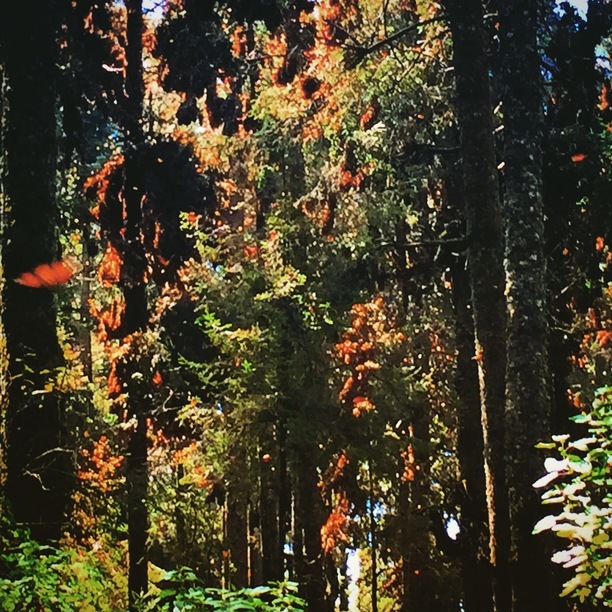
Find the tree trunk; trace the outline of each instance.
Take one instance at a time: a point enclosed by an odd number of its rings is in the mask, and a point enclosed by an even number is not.
[[[6,230],[6,207],[7,203],[6,194],[6,148],[5,144],[7,123],[8,91],[8,85],[5,68],[2,61],[2,37],[0,37],[0,266],[4,261],[4,246],[3,242]],[[0,300],[0,464],[6,467],[6,415],[9,379],[8,366],[9,360],[6,343],[6,338],[4,328],[4,306]],[[4,468],[0,474],[0,494],[2,496],[6,480],[6,473]],[[0,274],[0,296],[4,296],[5,284],[5,276]]]
[[[298,519],[297,524],[302,533],[298,539],[303,542],[303,551],[298,555],[296,550],[296,567],[300,589],[300,594],[306,601],[309,610],[327,612],[328,608],[325,596],[325,585],[320,532],[323,522],[322,518],[323,514],[322,502],[318,485],[318,478],[316,469],[308,458],[307,454],[303,452],[297,488],[297,507]]]
[[[286,444],[286,425],[281,419],[274,429],[273,434],[267,434],[262,441],[262,449],[270,451],[270,456],[262,465],[260,500],[262,545],[263,549],[263,578],[264,582],[283,580],[285,571],[284,552],[286,537],[288,531],[291,506],[291,490],[288,482],[287,473]]]
[[[260,514],[257,506],[249,505],[248,519],[249,529],[249,582],[250,586],[262,585],[263,581],[262,556],[261,536],[260,525]]]
[[[147,564],[148,560],[147,549],[148,514],[147,503],[148,485],[147,446],[147,419],[140,409],[136,419],[137,423],[135,429],[131,432],[127,450],[127,466],[126,475],[128,494],[128,530],[129,568],[128,583],[130,591],[130,609],[135,610],[135,596],[146,592],[148,586],[147,581]]]
[[[400,487],[399,509],[401,518],[401,528],[403,581],[404,595],[401,610],[407,612],[429,612],[439,608],[440,604],[436,599],[437,591],[434,585],[435,578],[431,569],[430,526],[428,510],[432,510],[430,498],[429,445],[429,429],[430,407],[423,397],[423,403],[415,404],[411,424],[408,429],[409,441],[410,446],[402,469],[403,481]],[[428,354],[428,350],[423,350],[424,355]]]
[[[544,252],[544,228],[541,179],[542,174],[541,159],[543,97],[537,39],[544,3],[531,0],[516,0],[500,4],[503,76],[505,138],[504,201],[506,243],[505,260],[508,314],[507,392],[506,424],[509,488],[513,559],[512,563],[513,609],[524,612],[554,608],[556,599],[548,554],[541,539],[531,535],[532,528],[542,514],[539,496],[531,485],[543,471],[542,454],[534,447],[537,442],[549,436],[551,408],[547,348],[546,266]]]
[[[480,413],[480,402],[478,378],[478,365],[473,358],[474,342],[474,326],[470,303],[471,299],[466,257],[453,257],[451,268],[457,359],[455,384],[458,396],[457,449],[460,477],[461,532],[459,536],[461,547],[461,568],[463,588],[463,604],[466,612],[490,612],[493,608],[493,576],[489,558],[486,526],[487,522],[487,511],[483,456],[484,451]],[[463,187],[456,171],[451,170],[445,182],[450,208],[459,213],[464,210]]]
[[[189,564],[188,557],[189,545],[187,528],[184,507],[187,494],[187,487],[182,482],[185,475],[183,464],[179,463],[177,466],[176,483],[176,498],[174,514],[176,529],[176,545],[175,563],[180,566],[186,566]]]
[[[142,37],[143,33],[142,0],[128,0],[126,4],[127,14],[126,55],[127,61],[125,86],[126,96],[124,107],[123,126],[126,142],[125,167],[125,254],[120,284],[125,298],[124,328],[126,335],[142,329],[148,321],[148,309],[145,278],[146,261],[140,235],[142,220],[142,170],[137,154],[137,148],[143,144],[142,115],[144,92],[142,69]],[[132,382],[132,371],[128,363],[122,382],[130,388],[128,412],[136,417],[137,427],[130,432],[126,476],[128,496],[129,602],[130,610],[136,610],[137,597],[148,590],[148,553],[146,544],[148,528],[148,459],[146,401],[142,396],[142,385]]]
[[[586,22],[570,32],[557,32],[549,44],[553,61],[557,63],[557,71],[551,87],[556,104],[547,104],[544,132],[544,153],[542,182],[547,244],[547,275],[551,328],[549,332],[549,367],[553,382],[551,427],[553,431],[572,429],[567,419],[575,414],[576,408],[568,397],[568,378],[572,369],[569,356],[578,353],[582,336],[568,332],[572,327],[576,312],[585,312],[601,294],[601,273],[598,254],[591,249],[593,236],[601,235],[606,238],[603,228],[612,227],[612,212],[608,197],[598,190],[599,174],[583,167],[577,172],[568,172],[566,165],[558,163],[559,148],[565,144],[568,134],[573,134],[575,150],[587,152],[590,158],[599,155],[597,141],[601,123],[612,118],[612,107],[602,111],[598,106],[599,91],[597,84],[600,77],[596,57],[596,47],[609,32],[612,15],[612,4],[603,0],[589,0]],[[588,213],[575,204],[585,196],[589,198]],[[584,282],[567,284],[570,275],[574,278],[584,278]],[[556,40],[563,35],[563,45]]]
[[[272,432],[267,432],[263,435],[262,448],[269,449],[267,461],[260,460],[261,473],[260,504],[262,548],[263,555],[262,559],[263,579],[264,583],[282,580],[283,570],[283,562],[282,551],[279,547],[279,493],[278,470],[278,448]]]
[[[371,560],[370,590],[371,596],[371,612],[378,612],[378,552],[377,523],[375,513],[375,499],[373,473],[373,461],[370,457],[368,464],[368,483],[369,487],[368,506],[368,515],[370,540]]]
[[[229,488],[227,498],[227,548],[229,552],[229,558],[233,567],[229,577],[229,584],[234,588],[243,588],[248,586],[248,531],[247,500],[245,495]]]
[[[8,224],[4,248],[4,271],[7,279],[14,278],[40,264],[54,261],[58,255],[55,182],[57,149],[56,116],[54,15],[51,4],[26,1],[5,4],[3,13],[2,42],[3,59],[9,84],[8,99],[8,127],[5,141],[7,160],[5,184]],[[56,392],[43,392],[45,385],[53,382],[55,368],[64,362],[57,337],[54,300],[52,292],[44,288],[33,289],[9,281],[4,292],[4,324],[10,358],[9,365],[10,383],[6,424],[7,430],[7,495],[15,520],[31,528],[33,536],[41,541],[59,539],[72,484],[72,462],[69,452],[63,448],[63,418],[61,401]]]
[[[228,452],[231,458],[229,470],[225,474],[227,493],[225,501],[225,511],[226,517],[224,547],[226,551],[226,568],[224,584],[228,587],[243,588],[249,586],[249,529],[248,494],[249,488],[246,480],[248,472],[247,450],[243,443],[243,436],[238,435]]]
[[[481,0],[447,0],[445,4],[453,37],[457,113],[461,136],[466,219],[468,238],[468,268],[475,339],[475,358],[479,370],[481,414],[488,513],[490,559],[495,575],[494,595],[496,611],[510,610],[508,503],[505,488],[504,418],[505,392],[505,326],[503,248],[501,218],[488,62],[486,51]]]
[[[279,490],[278,495],[279,510],[278,521],[279,526],[278,533],[278,548],[281,560],[280,563],[281,574],[280,579],[283,580],[285,576],[285,547],[287,536],[290,530],[291,516],[291,491],[290,480],[288,477],[287,452],[287,427],[285,422],[281,419],[278,425],[279,460],[278,465]]]

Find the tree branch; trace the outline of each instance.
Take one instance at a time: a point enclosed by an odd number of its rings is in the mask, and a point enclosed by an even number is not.
[[[462,236],[462,237],[450,239],[436,239],[423,241],[407,242],[402,243],[396,242],[384,242],[379,245],[381,247],[397,247],[410,248],[434,246],[467,246],[469,236]]]
[[[406,35],[417,30],[422,27],[445,20],[444,14],[435,17],[405,26],[384,39],[367,46],[363,45],[346,45],[346,48],[356,54],[350,63],[351,67],[355,66],[360,62],[368,55],[377,51],[387,45],[391,44]],[[340,29],[338,25],[333,24],[336,28]]]

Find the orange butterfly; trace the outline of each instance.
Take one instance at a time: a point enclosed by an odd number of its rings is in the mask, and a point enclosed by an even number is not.
[[[35,267],[32,271],[26,272],[13,280],[20,285],[35,288],[45,287],[48,288],[53,288],[66,283],[71,278],[75,271],[74,267],[64,261],[57,261],[55,262],[42,264]]]

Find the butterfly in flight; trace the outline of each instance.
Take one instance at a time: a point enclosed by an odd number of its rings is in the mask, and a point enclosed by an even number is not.
[[[76,271],[75,266],[65,261],[55,261],[55,262],[40,264],[30,271],[22,273],[19,277],[15,278],[14,282],[24,286],[35,288],[54,288],[67,283]]]

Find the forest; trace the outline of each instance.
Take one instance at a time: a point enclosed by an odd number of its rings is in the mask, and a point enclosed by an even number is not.
[[[612,609],[612,2],[608,0],[22,0],[3,3],[0,29],[0,610],[46,612],[306,611],[317,612],[567,612]]]

